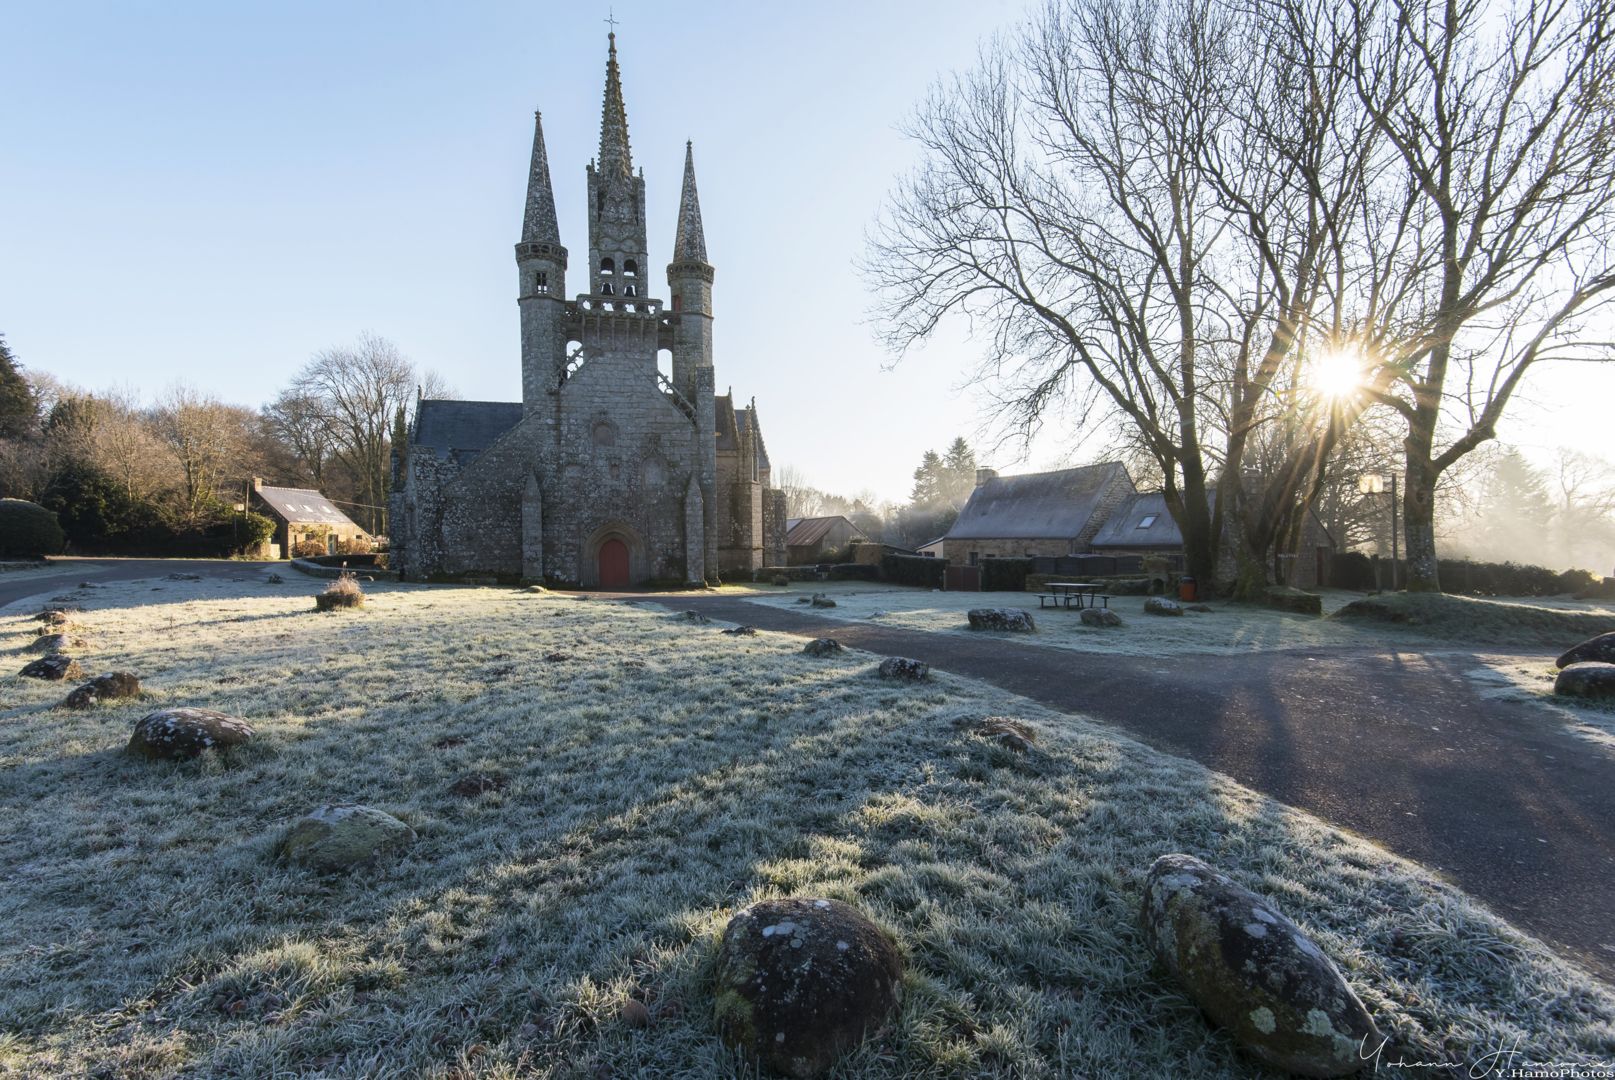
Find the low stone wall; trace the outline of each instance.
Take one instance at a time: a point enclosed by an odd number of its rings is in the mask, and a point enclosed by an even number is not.
[[[323,565],[304,558],[297,558],[290,561],[292,568],[312,577],[335,580],[345,573],[351,573],[360,580],[398,580],[398,572],[371,566],[358,566],[345,568]]]

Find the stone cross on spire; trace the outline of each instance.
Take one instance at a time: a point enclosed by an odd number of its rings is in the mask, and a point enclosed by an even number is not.
[[[535,129],[526,204],[521,238],[523,243],[560,243],[554,199],[540,113],[535,112]]]
[[[673,262],[692,262],[707,263],[707,258],[702,221],[698,198],[693,161],[693,145],[687,141],[685,166],[673,255]]]
[[[601,173],[608,176],[614,174],[631,178],[632,165],[625,109],[623,99],[613,30],[608,36],[609,50],[601,128],[599,159]]]

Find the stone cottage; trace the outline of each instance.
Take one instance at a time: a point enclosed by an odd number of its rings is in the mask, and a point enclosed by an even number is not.
[[[541,118],[536,121],[522,233],[516,247],[523,392],[521,403],[421,400],[409,430],[396,440],[390,526],[393,567],[411,580],[472,576],[612,588],[651,581],[695,583],[784,563],[784,495],[771,486],[771,469],[756,407],[715,393],[713,267],[707,258],[691,146],[687,147],[672,259],[665,269],[670,303],[655,296],[647,237],[645,178],[633,168],[614,32],[609,41],[598,157],[586,167],[589,244],[582,292],[567,298],[568,249],[561,243]],[[670,352],[670,377],[658,369],[658,352]]]
[[[978,469],[976,486],[949,532],[942,539],[942,555],[954,565],[977,565],[980,559],[991,557],[1062,556],[1086,551],[1093,537],[1116,510],[1138,494],[1124,466],[1116,461],[1074,468],[1013,476],[999,476],[992,469]]]
[[[371,537],[318,490],[290,488],[267,485],[259,477],[252,477],[248,508],[269,517],[276,525],[272,541],[277,551],[276,557],[290,558],[300,553],[331,554],[370,549]]]

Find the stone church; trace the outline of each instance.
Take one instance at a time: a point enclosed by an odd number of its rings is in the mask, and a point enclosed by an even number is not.
[[[561,242],[540,116],[536,121],[524,219],[517,255],[523,394],[521,403],[421,400],[411,424],[395,436],[390,522],[391,564],[408,580],[480,577],[605,588],[649,582],[690,583],[749,576],[757,568],[784,564],[784,496],[770,486],[771,470],[754,401],[738,408],[732,394],[716,395],[713,359],[713,268],[707,258],[691,148],[687,147],[672,259],[666,269],[670,303],[655,297],[647,237],[645,179],[633,166],[614,33],[609,45],[598,159],[586,167],[589,246],[582,293],[567,299],[568,250]],[[670,379],[657,365],[662,350],[670,352]]]

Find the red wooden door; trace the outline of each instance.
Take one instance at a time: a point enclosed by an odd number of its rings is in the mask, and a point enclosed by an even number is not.
[[[603,588],[611,588],[629,585],[629,556],[627,547],[620,539],[610,538],[601,544],[598,555],[599,565],[599,585]]]

